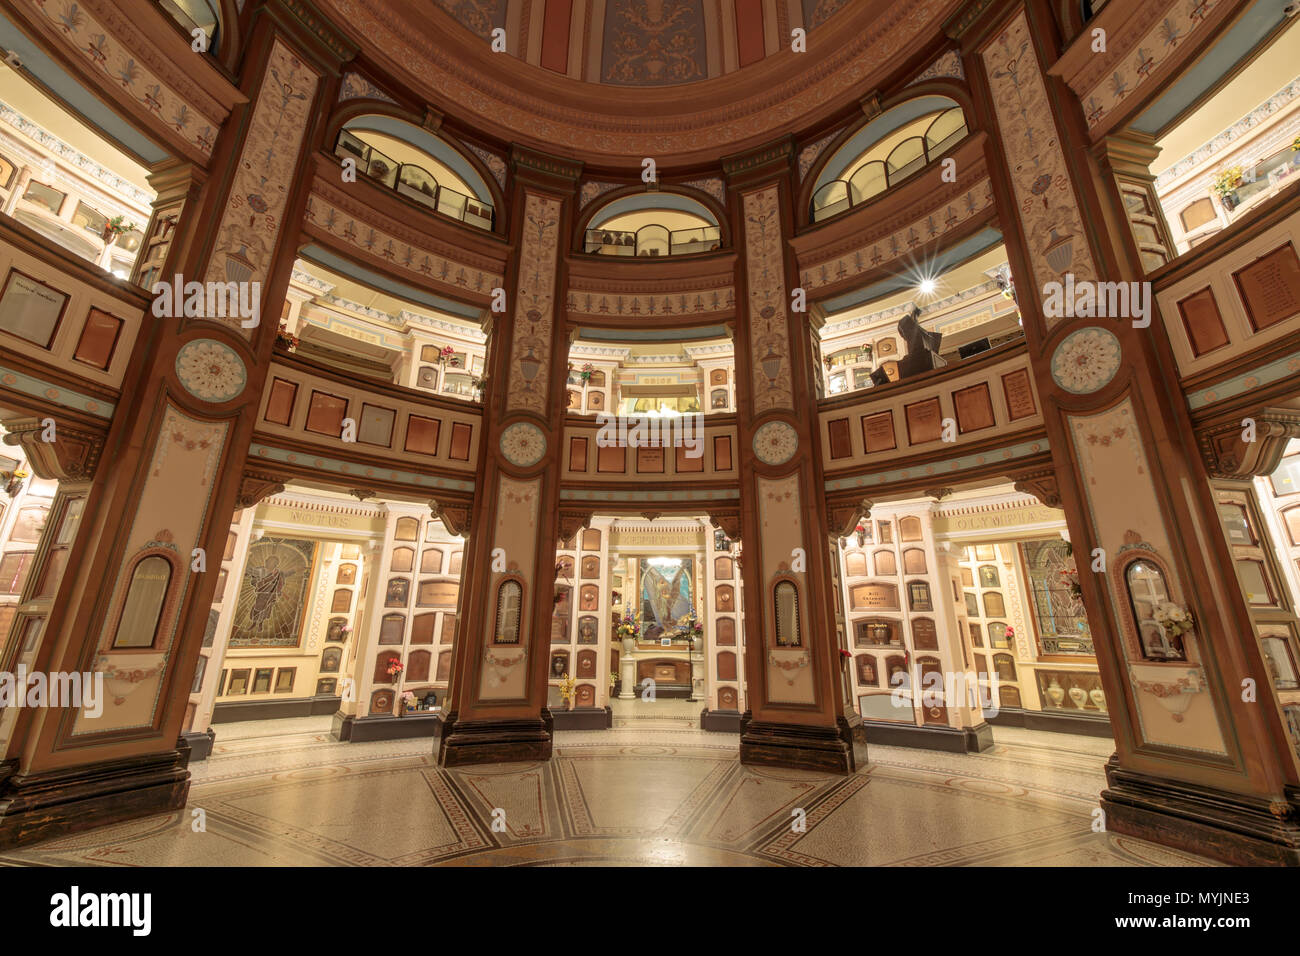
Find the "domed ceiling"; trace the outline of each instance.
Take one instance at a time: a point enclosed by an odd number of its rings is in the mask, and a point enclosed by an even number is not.
[[[362,56],[409,98],[421,100],[504,143],[518,143],[599,166],[621,165],[653,156],[661,167],[709,162],[809,128],[855,105],[867,94],[922,68],[944,42],[943,24],[963,6],[963,0],[483,0],[318,0],[321,10],[362,49]],[[792,30],[806,30],[806,53],[791,50]],[[493,36],[504,40],[505,52],[492,52]]]
[[[667,86],[709,79],[752,64],[788,46],[791,32],[796,26],[812,32],[851,0],[605,0],[593,3],[582,0],[434,0],[441,8],[478,37],[489,40],[493,29],[504,29],[508,53],[534,65],[579,79],[622,86]]]

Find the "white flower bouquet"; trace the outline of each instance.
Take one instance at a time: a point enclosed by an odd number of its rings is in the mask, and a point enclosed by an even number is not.
[[[1168,636],[1175,637],[1191,632],[1194,626],[1194,620],[1190,611],[1178,604],[1171,602],[1162,602],[1154,608],[1152,617],[1165,631]]]

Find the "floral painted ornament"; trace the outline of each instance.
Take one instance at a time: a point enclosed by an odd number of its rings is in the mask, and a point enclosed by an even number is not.
[[[506,460],[517,467],[529,467],[540,461],[546,453],[547,443],[544,434],[534,425],[524,422],[518,422],[504,429],[500,437],[499,447]]]
[[[790,460],[798,449],[798,437],[793,427],[782,421],[773,421],[763,425],[754,434],[752,444],[755,455],[762,463],[770,465],[780,465]]]
[[[1088,327],[1072,333],[1061,342],[1052,357],[1051,372],[1053,379],[1062,389],[1073,394],[1085,394],[1097,391],[1112,381],[1120,366],[1121,351],[1119,339],[1108,330],[1098,327]]]
[[[247,373],[243,362],[235,351],[225,344],[209,339],[198,339],[185,344],[177,355],[175,366],[177,377],[184,388],[194,396],[204,401],[216,403],[229,401],[242,393],[247,381]]]

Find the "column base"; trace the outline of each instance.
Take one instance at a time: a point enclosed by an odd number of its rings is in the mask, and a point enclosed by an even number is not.
[[[1122,833],[1231,864],[1300,866],[1300,791],[1288,786],[1285,799],[1269,800],[1182,782],[1172,781],[1120,767],[1114,754],[1105,766],[1109,787],[1100,795],[1108,831]]]
[[[446,716],[438,750],[438,764],[444,768],[476,764],[550,760],[552,753],[553,721],[549,710],[543,709],[540,718],[468,721],[460,719],[454,711]]]
[[[860,723],[855,727],[841,716],[835,728],[759,722],[753,720],[747,711],[741,718],[740,759],[742,764],[773,766],[845,774],[853,773],[859,765],[865,766],[867,762],[866,743]]]
[[[188,747],[177,750],[31,774],[19,773],[16,760],[0,766],[0,849],[15,847],[141,817],[179,810],[185,806],[189,788]]]

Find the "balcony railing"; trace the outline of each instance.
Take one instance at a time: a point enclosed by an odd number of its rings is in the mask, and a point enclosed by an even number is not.
[[[885,159],[871,161],[858,168],[848,179],[836,179],[825,184],[813,194],[810,211],[811,221],[816,222],[833,217],[882,193],[900,183],[950,149],[969,133],[961,109],[955,107],[942,113],[932,122],[923,136],[913,136],[898,143]]]
[[[709,226],[670,231],[662,225],[648,224],[635,231],[592,229],[586,231],[584,251],[591,254],[631,257],[652,257],[685,255],[716,250],[720,246],[721,237],[720,226]]]
[[[345,130],[341,131],[334,151],[338,157],[355,159],[358,170],[372,180],[442,215],[489,231],[493,228],[494,208],[486,202],[440,185],[432,174],[416,164],[400,164]]]

